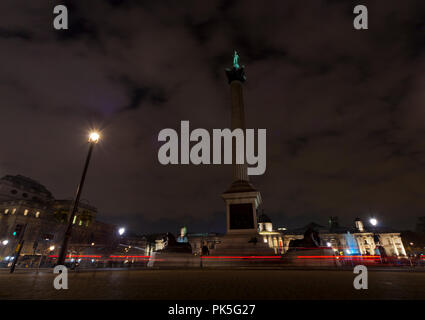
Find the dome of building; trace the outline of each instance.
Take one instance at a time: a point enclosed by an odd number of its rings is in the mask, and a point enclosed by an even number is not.
[[[44,186],[37,181],[27,177],[20,175],[7,175],[0,179],[0,200],[22,199],[35,200],[49,200],[53,198],[51,192]]]

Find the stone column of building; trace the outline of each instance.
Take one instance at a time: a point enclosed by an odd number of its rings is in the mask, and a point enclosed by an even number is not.
[[[395,253],[398,257],[400,255],[398,249],[394,240],[393,236],[390,237],[391,241],[391,242],[395,251]]]

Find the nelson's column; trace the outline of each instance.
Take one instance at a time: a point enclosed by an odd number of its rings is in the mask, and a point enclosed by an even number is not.
[[[254,188],[249,181],[249,177],[247,173],[247,164],[236,164],[235,157],[236,147],[233,143],[233,181],[230,186],[222,195],[226,205],[226,235],[222,238],[222,242],[217,245],[213,253],[216,254],[272,255],[275,251],[262,241],[258,233],[257,224],[257,209],[261,205],[262,201],[260,192]],[[244,71],[244,66],[239,65],[237,52],[235,50],[234,55],[232,68],[226,70],[226,74],[230,85],[231,97],[231,126],[232,130],[240,128],[245,132],[246,127],[243,94],[243,84],[246,79]]]

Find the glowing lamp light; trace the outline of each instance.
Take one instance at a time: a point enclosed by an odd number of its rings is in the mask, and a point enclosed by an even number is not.
[[[118,232],[121,237],[125,232],[125,228],[119,228]]]
[[[377,219],[373,218],[372,217],[369,221],[371,225],[376,226],[378,223]]]
[[[330,247],[331,247],[331,243],[329,242],[327,242],[327,246]]]
[[[49,249],[50,251],[54,251],[55,250],[55,246],[50,246]]]
[[[89,142],[93,143],[97,143],[99,141],[100,137],[99,133],[97,132],[91,132],[89,136]]]
[[[5,246],[10,242],[8,240],[4,240],[3,242],[2,240],[2,244]]]

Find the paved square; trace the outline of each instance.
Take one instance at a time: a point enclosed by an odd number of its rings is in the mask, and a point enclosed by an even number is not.
[[[38,273],[19,271],[11,275],[6,272],[0,272],[0,299],[169,299],[173,300],[198,299],[239,299],[243,300],[256,299],[425,299],[425,272],[387,271],[369,271],[369,290],[355,290],[353,286],[354,275],[351,271],[291,270],[209,270],[197,269],[195,270],[137,270],[103,271],[69,273],[69,290],[54,290],[53,285],[54,274],[49,272],[42,272]]]

